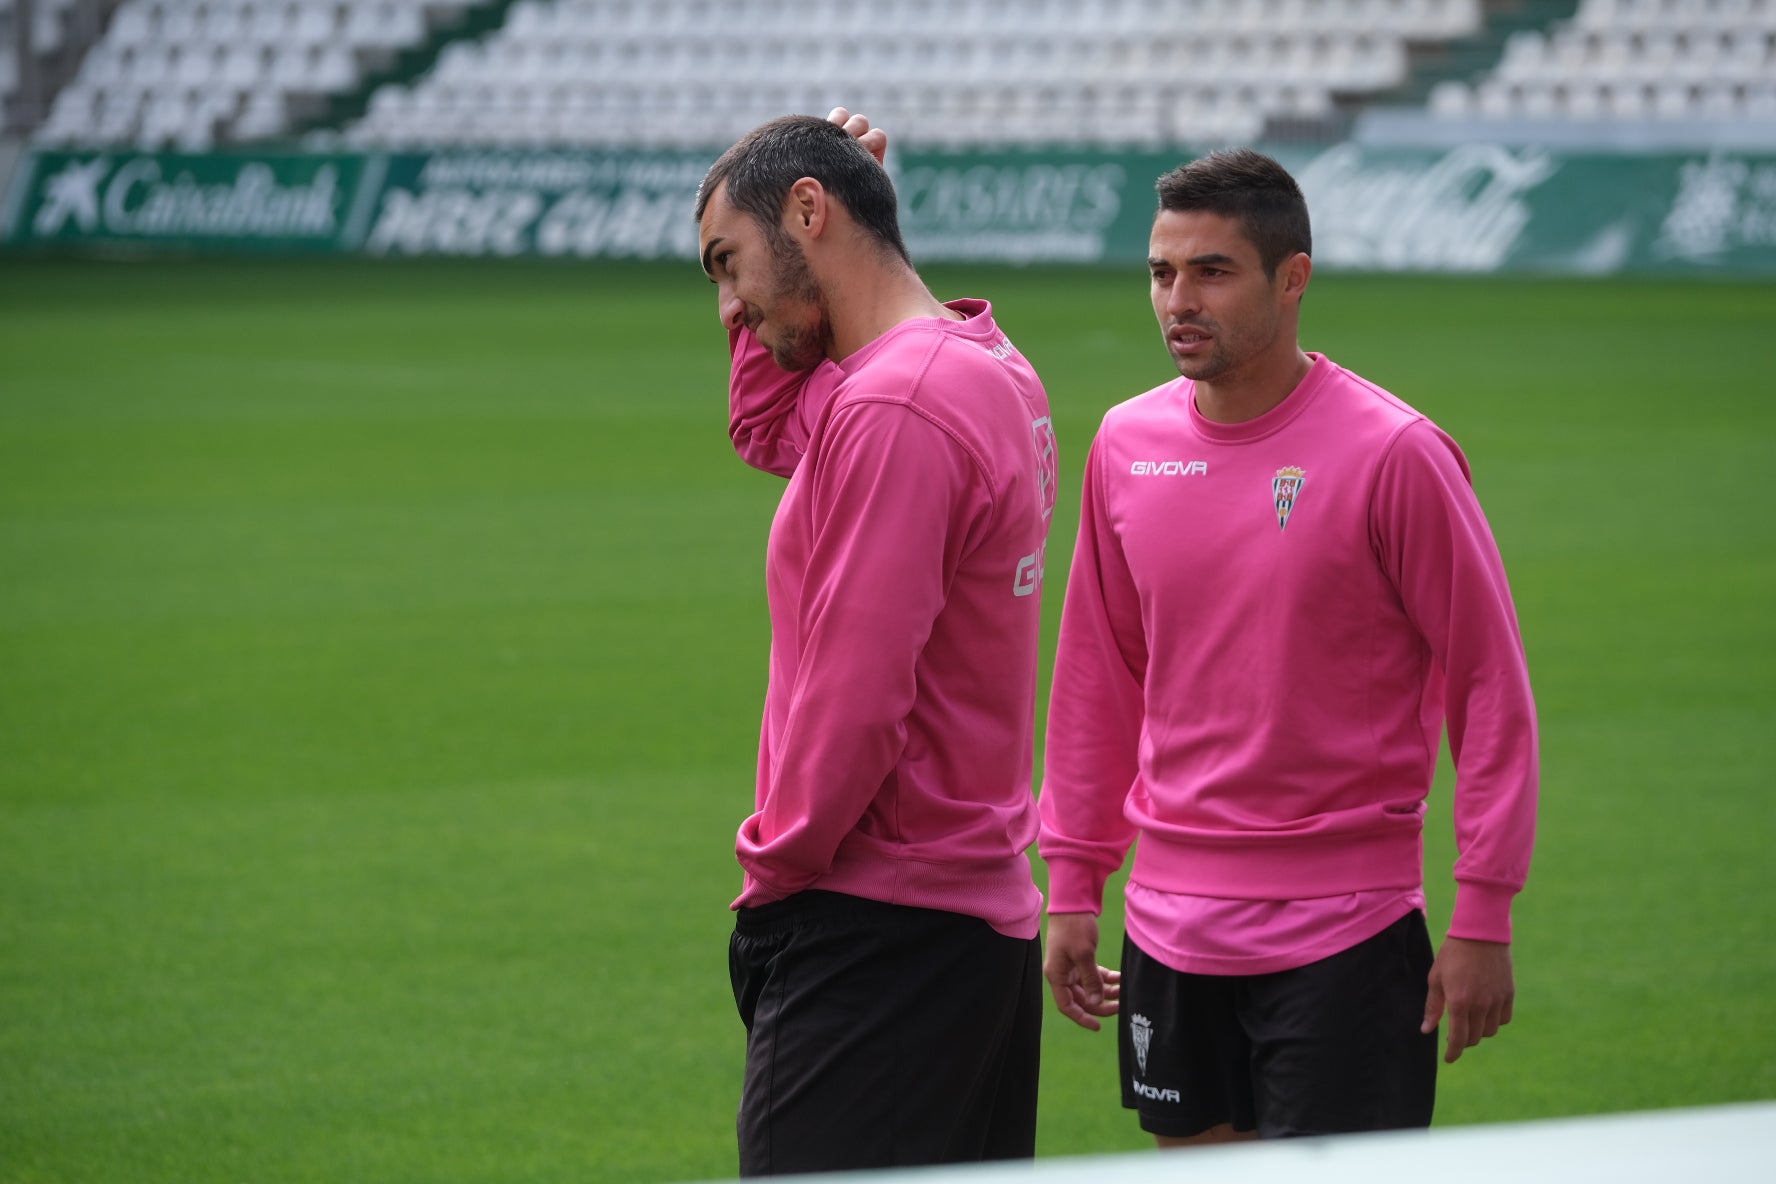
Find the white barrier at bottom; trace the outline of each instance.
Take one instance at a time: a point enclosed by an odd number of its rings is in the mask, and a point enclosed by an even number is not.
[[[1392,1181],[1450,1184],[1729,1184],[1776,1181],[1776,1101],[1517,1123],[1263,1142],[1163,1153],[1139,1152],[1105,1156],[1053,1158],[1030,1162],[797,1176],[808,1184],[889,1184],[1161,1184],[1385,1184]]]

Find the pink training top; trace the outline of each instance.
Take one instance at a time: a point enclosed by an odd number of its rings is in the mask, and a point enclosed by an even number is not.
[[[1309,374],[1285,402],[1258,419],[1230,426],[1207,421],[1195,410],[1193,383],[1180,378],[1109,411],[1087,460],[1079,536],[1065,604],[1051,703],[1041,814],[1053,912],[1099,912],[1104,884],[1140,833],[1131,879],[1134,922],[1160,921],[1166,900],[1240,931],[1202,939],[1201,955],[1248,972],[1283,955],[1310,962],[1302,945],[1316,918],[1374,932],[1402,914],[1422,889],[1422,822],[1445,718],[1457,772],[1454,936],[1508,942],[1510,902],[1528,874],[1538,781],[1536,721],[1524,654],[1503,567],[1459,449],[1434,424],[1386,392],[1315,354]],[[1242,906],[1310,900],[1309,910]],[[1169,940],[1189,943],[1188,933],[1173,925]]]
[[[809,888],[979,916],[1008,936],[1035,937],[1042,904],[1027,854],[1039,825],[1031,789],[1043,553],[1055,495],[1057,463],[1046,395],[1034,371],[995,324],[982,300],[949,304],[967,318],[909,320],[843,360],[794,375],[780,370],[749,330],[732,334],[731,435],[743,460],[790,479],[771,529],[766,566],[772,637],[754,814],[740,826],[736,853],[747,875],[735,907],[763,904]]]

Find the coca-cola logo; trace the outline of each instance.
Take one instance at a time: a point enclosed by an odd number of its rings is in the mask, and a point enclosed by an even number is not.
[[[1491,271],[1503,265],[1533,213],[1526,196],[1556,173],[1560,163],[1545,149],[1517,150],[1483,144],[1464,146],[1430,161],[1371,161],[1359,146],[1344,143],[1323,153],[1296,174],[1313,216],[1316,263],[1361,269]]]

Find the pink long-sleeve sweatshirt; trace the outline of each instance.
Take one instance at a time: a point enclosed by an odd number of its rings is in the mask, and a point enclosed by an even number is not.
[[[1139,890],[1195,903],[1229,902],[1214,917],[1272,917],[1245,902],[1324,901],[1328,924],[1356,902],[1407,901],[1422,888],[1422,822],[1445,721],[1457,774],[1454,936],[1508,942],[1511,902],[1528,874],[1538,782],[1537,726],[1525,658],[1503,566],[1458,447],[1430,421],[1384,391],[1316,354],[1309,374],[1278,408],[1245,424],[1217,425],[1196,412],[1191,381],[1178,379],[1110,410],[1091,448],[1052,689],[1041,812],[1052,912],[1099,912],[1104,884],[1140,835],[1130,879],[1131,935]],[[1254,958],[1267,952],[1265,933],[1248,942]]]
[[[740,827],[736,851],[746,877],[735,907],[766,903],[811,888],[979,916],[1008,936],[1035,937],[1041,906],[1028,855],[1038,827],[1031,787],[1042,564],[1055,490],[1056,457],[1046,395],[1033,369],[995,324],[985,301],[955,301],[964,321],[925,317],[904,323],[847,358],[798,375],[782,372],[748,330],[732,334],[731,435],[743,460],[789,480],[771,529],[765,565],[773,636],[753,814]]]

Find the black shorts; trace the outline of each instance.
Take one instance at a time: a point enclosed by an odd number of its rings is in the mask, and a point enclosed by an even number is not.
[[[740,910],[730,946],[731,981],[749,1039],[737,1127],[742,1176],[1034,1157],[1042,997],[1040,941],[1007,938],[978,918],[942,911],[896,906],[835,893],[808,891],[769,905]]]
[[[1420,1034],[1432,953],[1423,913],[1414,911],[1374,937],[1318,962],[1276,973],[1246,976],[1182,974],[1156,961],[1124,938],[1118,1038],[1124,1107],[1138,1111],[1142,1129],[1159,1136],[1191,1137],[1223,1123],[1267,1138],[1421,1127],[1431,1124],[1437,1068],[1437,1033]]]

